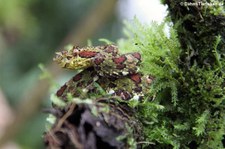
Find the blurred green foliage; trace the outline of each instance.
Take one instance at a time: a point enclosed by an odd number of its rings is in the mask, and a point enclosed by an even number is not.
[[[0,33],[0,41],[1,45],[0,50],[1,61],[0,65],[1,69],[0,84],[11,103],[15,103],[14,99],[21,95],[25,88],[21,87],[20,80],[22,84],[26,83],[26,79],[35,74],[28,74],[30,70],[37,67],[37,63],[46,63],[47,61],[51,61],[55,50],[60,50],[56,49],[69,32],[76,27],[76,26],[94,5],[98,5],[98,0],[93,1],[89,0],[78,1],[72,0],[61,1],[57,0],[53,2],[41,0],[27,0],[23,1],[11,0],[6,2],[0,0],[0,24],[1,28]],[[115,17],[112,17],[111,20],[106,23],[92,39],[96,39],[104,36],[112,40],[120,34],[117,32],[112,35],[113,30],[115,30]],[[97,40],[93,40],[93,43],[97,44]]]
[[[3,91],[10,104],[14,107],[21,101],[19,101],[29,88],[30,89],[38,79],[41,72],[38,67],[38,63],[46,63],[51,62],[55,51],[61,49],[57,49],[67,35],[73,30],[74,30],[81,20],[86,16],[93,6],[99,5],[100,0],[84,0],[80,1],[76,0],[64,0],[66,1],[58,0],[53,1],[39,0],[15,0],[3,1],[0,1],[0,71],[0,87]],[[46,115],[45,115],[40,112],[29,123],[24,126],[17,138],[23,148],[43,148],[41,135],[45,128],[44,123]],[[112,16],[100,29],[96,31],[92,41],[95,44],[99,43],[96,39],[104,37],[114,41],[121,34],[118,32],[114,32],[119,30],[116,16]],[[46,101],[50,102],[49,97],[46,97]]]

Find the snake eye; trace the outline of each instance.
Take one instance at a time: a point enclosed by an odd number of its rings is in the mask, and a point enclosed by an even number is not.
[[[77,56],[80,51],[80,49],[76,48],[74,48],[73,51],[73,56]]]

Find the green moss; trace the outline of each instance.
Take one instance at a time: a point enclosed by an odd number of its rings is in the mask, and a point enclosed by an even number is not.
[[[225,76],[224,71],[225,65],[223,57],[223,53],[221,53],[223,40],[222,35],[218,36],[220,32],[214,36],[209,38],[212,42],[205,46],[208,35],[199,40],[198,48],[200,52],[197,59],[191,61],[193,53],[184,48],[198,41],[190,41],[186,39],[185,43],[181,43],[179,28],[182,28],[182,23],[174,25],[170,25],[170,32],[168,36],[164,31],[166,23],[160,24],[153,23],[149,25],[142,25],[136,20],[131,23],[126,23],[125,33],[128,39],[122,39],[118,41],[120,49],[124,49],[124,52],[137,51],[141,52],[143,56],[143,60],[141,70],[143,73],[152,75],[155,79],[151,87],[151,89],[144,102],[139,104],[131,102],[130,104],[138,109],[137,116],[139,120],[143,123],[143,132],[146,139],[146,148],[152,147],[157,148],[189,148],[192,146],[200,148],[223,148],[222,141],[225,130],[224,108],[225,92],[224,84]],[[212,59],[203,64],[207,57]],[[186,34],[184,38],[190,35]],[[205,50],[200,50],[201,47]],[[153,98],[154,100],[148,100]]]

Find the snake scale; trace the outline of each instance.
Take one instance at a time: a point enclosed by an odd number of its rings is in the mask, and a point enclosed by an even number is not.
[[[83,70],[77,74],[73,77],[67,82],[56,92],[56,96],[66,101],[68,92],[74,97],[78,97],[82,99],[95,97],[96,95],[111,96],[115,96],[127,101],[131,99],[140,101],[148,91],[149,87],[153,80],[153,78],[149,76],[146,76],[139,72],[139,68],[141,61],[141,54],[137,52],[122,54],[120,54],[117,46],[113,45],[104,45],[106,46],[86,47],[81,48],[74,46],[70,50],[65,50],[56,53],[56,55],[53,60],[57,62],[61,67],[76,70]],[[101,92],[104,91],[104,94]]]

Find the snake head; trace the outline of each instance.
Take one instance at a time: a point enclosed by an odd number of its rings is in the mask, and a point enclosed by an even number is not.
[[[61,67],[71,69],[84,69],[92,66],[92,60],[96,54],[98,52],[93,48],[78,48],[80,47],[73,46],[73,48],[68,50],[64,50],[60,52],[56,52],[56,56],[52,59],[57,62]]]

